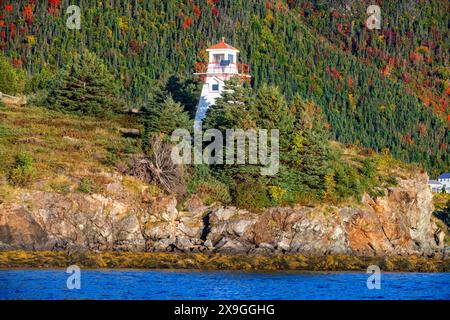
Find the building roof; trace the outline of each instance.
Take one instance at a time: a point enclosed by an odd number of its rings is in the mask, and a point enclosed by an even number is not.
[[[226,49],[230,50],[239,51],[239,50],[230,45],[225,42],[225,38],[223,36],[221,42],[218,43],[208,48],[207,51],[209,50]]]
[[[436,180],[429,180],[428,184],[429,184],[444,185],[442,183]]]
[[[450,172],[446,172],[448,173],[444,173],[439,176],[438,179],[446,179],[450,178]]]

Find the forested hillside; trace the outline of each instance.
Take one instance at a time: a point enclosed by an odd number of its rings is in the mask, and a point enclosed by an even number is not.
[[[265,83],[276,85],[286,97],[291,98],[297,94],[321,109],[326,118],[325,127],[334,138],[344,143],[361,145],[379,151],[387,147],[394,156],[406,161],[420,163],[433,174],[449,169],[449,103],[450,85],[449,52],[450,42],[449,33],[450,7],[448,1],[378,1],[382,11],[382,30],[368,30],[365,26],[367,1],[341,1],[263,0],[85,0],[77,1],[81,8],[81,30],[71,30],[66,27],[66,8],[73,2],[62,0],[39,1],[35,0],[0,0],[0,50],[18,68],[23,68],[33,77],[27,86],[27,92],[48,89],[47,80],[73,58],[75,52],[88,49],[102,58],[120,86],[129,108],[140,107],[152,99],[153,88],[157,82],[175,76],[180,78],[180,85],[195,92],[193,76],[195,61],[204,61],[207,47],[225,35],[228,42],[241,50],[241,61],[251,65],[252,87],[259,88]]]

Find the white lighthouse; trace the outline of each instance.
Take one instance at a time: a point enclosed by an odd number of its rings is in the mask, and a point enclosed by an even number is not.
[[[203,121],[210,106],[214,105],[217,98],[220,97],[224,87],[224,82],[232,77],[237,76],[244,80],[250,80],[250,65],[238,63],[238,58],[239,50],[226,43],[224,37],[220,42],[205,50],[209,53],[208,63],[200,62],[196,62],[196,72],[193,74],[200,76],[204,80],[204,84],[202,90],[195,117],[196,124]]]

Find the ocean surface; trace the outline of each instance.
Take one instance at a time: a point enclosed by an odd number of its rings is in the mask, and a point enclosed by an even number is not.
[[[68,289],[67,280],[71,275],[64,270],[0,270],[0,299],[43,299],[47,300],[62,299],[222,299],[328,299],[439,299],[450,300],[450,273],[382,273],[380,280],[381,288],[369,290],[366,283],[370,274],[353,272],[322,272],[318,273],[292,272],[254,272],[151,270],[147,271],[137,270],[80,270],[80,289]]]

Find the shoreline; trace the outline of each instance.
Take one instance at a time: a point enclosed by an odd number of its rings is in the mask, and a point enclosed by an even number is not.
[[[318,256],[299,254],[251,255],[238,254],[170,253],[146,252],[78,252],[69,254],[63,251],[0,251],[0,270],[29,269],[63,269],[71,265],[77,265],[81,268],[88,269],[111,269],[122,270],[127,269],[158,270],[227,271],[309,271],[313,272],[322,271],[366,271],[368,266],[377,264],[383,272],[425,272],[429,273],[450,272],[450,258],[428,258],[420,256],[380,256],[370,257],[343,255],[326,255]]]

